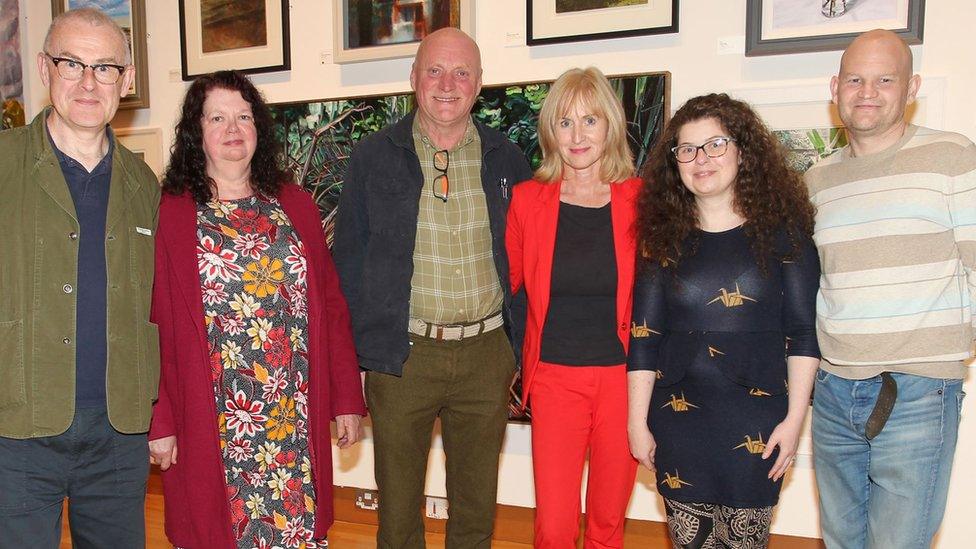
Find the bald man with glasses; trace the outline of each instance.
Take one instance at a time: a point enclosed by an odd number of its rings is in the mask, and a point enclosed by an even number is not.
[[[51,25],[36,64],[52,103],[28,126],[0,134],[0,316],[0,549],[59,547],[63,501],[68,498],[72,544],[81,548],[137,548],[145,546],[144,498],[149,462],[146,434],[158,380],[158,334],[149,319],[153,269],[153,240],[159,196],[156,177],[144,162],[116,142],[108,125],[131,84],[134,70],[125,34],[110,18],[95,9],[78,9],[59,15]]]

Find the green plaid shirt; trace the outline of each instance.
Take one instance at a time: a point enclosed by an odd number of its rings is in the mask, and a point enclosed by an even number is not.
[[[413,255],[414,270],[411,282],[410,315],[437,324],[453,324],[474,322],[501,311],[504,296],[493,259],[492,239],[486,202],[481,180],[481,141],[473,123],[469,122],[464,136],[456,147],[450,150],[448,170],[449,189],[447,202],[433,196],[433,180],[440,172],[434,168],[433,156],[437,149],[422,132],[416,119],[413,124],[413,138],[424,179],[419,205],[415,251]]]

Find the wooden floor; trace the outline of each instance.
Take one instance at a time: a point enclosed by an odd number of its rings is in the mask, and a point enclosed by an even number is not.
[[[375,549],[376,524],[363,524],[372,521],[352,522],[338,520],[329,531],[330,547],[336,549]],[[147,549],[171,549],[163,530],[163,497],[158,473],[150,476],[146,505]],[[644,521],[628,521],[624,547],[665,548],[669,547],[666,528],[663,524]],[[522,539],[526,537],[524,529],[528,527],[531,534],[531,526],[526,525],[523,510],[500,506],[495,535],[506,532],[508,539]],[[824,547],[821,540],[773,535],[768,549],[819,549]],[[443,521],[439,524],[429,523],[426,540],[428,549],[444,549]],[[531,549],[531,544],[508,541],[495,541],[492,545],[493,549]],[[66,518],[62,528],[61,549],[67,549],[72,547]],[[344,514],[339,512],[342,502],[337,501],[337,514],[339,518],[357,516],[347,509]],[[337,500],[343,500],[342,494],[349,490],[340,488]],[[522,530],[521,535],[511,535],[517,529]],[[376,514],[369,514],[372,520]]]

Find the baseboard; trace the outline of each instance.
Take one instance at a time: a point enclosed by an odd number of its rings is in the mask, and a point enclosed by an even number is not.
[[[494,538],[499,541],[506,541],[531,545],[533,540],[534,509],[516,506],[498,505],[497,509]],[[661,522],[627,519],[625,526],[625,547],[670,547],[666,523]],[[377,525],[377,515],[375,511],[361,509],[355,505],[357,488],[347,487],[334,487],[334,506],[335,520],[344,522]],[[792,536],[772,535],[770,541],[769,549],[820,549],[824,547],[822,541],[818,539]],[[425,527],[429,532],[445,532],[446,521],[424,517]]]

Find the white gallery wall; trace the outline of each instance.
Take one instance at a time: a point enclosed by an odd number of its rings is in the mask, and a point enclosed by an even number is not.
[[[841,52],[830,52],[747,58],[742,55],[746,9],[743,0],[680,0],[680,34],[525,47],[525,2],[521,0],[476,0],[476,38],[482,50],[485,84],[553,79],[569,67],[595,65],[609,75],[666,70],[672,73],[671,105],[674,110],[690,97],[711,91],[726,91],[754,103],[774,129],[823,127],[837,124],[829,108],[828,79],[837,69]],[[338,66],[331,61],[333,0],[290,0],[292,70],[253,77],[271,103],[408,91],[409,58]],[[913,122],[958,132],[976,141],[976,69],[968,39],[976,25],[976,6],[969,0],[927,0],[923,45],[913,47],[916,71],[922,75],[921,100],[913,112]],[[180,38],[177,0],[146,0],[151,109],[119,112],[113,126],[161,128],[166,149],[186,85],[180,78]],[[971,399],[966,402],[946,516],[936,547],[943,549],[969,546],[967,522],[976,504],[976,421],[971,416],[976,406]],[[795,469],[788,475],[773,526],[775,533],[820,537],[808,440],[804,441]],[[533,506],[529,426],[511,424],[508,428],[499,481],[499,503],[521,506]],[[46,90],[37,76],[35,59],[50,20],[50,1],[25,0],[21,5],[24,64],[27,70],[28,118],[46,104]],[[336,452],[336,484],[372,488],[372,447],[369,437],[351,451]],[[628,514],[634,519],[663,520],[663,507],[654,490],[654,477],[644,470],[639,474]],[[444,495],[444,456],[436,439],[428,479],[428,494]],[[975,394],[976,382],[970,374],[965,387]]]

